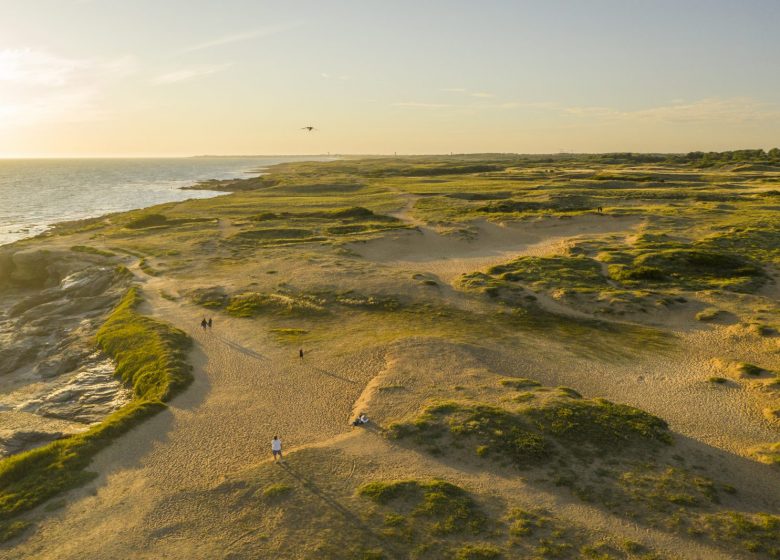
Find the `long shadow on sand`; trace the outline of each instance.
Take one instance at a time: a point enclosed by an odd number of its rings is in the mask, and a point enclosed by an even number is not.
[[[209,336],[219,341],[230,348],[246,356],[257,359],[257,360],[268,361],[268,357],[253,350],[230,340],[219,335],[209,334]]]
[[[294,467],[285,462],[279,464],[290,476],[299,481],[304,488],[324,502],[327,506],[340,515],[356,530],[363,534],[365,539],[364,542],[371,542],[381,546],[384,553],[392,553],[394,558],[404,558],[403,554],[397,550],[389,543],[374,531],[370,526],[363,522],[359,515],[346,507],[316,484],[312,478],[308,477]]]
[[[329,371],[308,364],[304,364],[305,367],[320,374],[351,384],[356,385],[361,382],[350,379]]]

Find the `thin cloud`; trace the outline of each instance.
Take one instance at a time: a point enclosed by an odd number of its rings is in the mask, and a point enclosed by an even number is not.
[[[324,79],[335,79],[344,81],[348,80],[352,77],[348,75],[339,75],[335,76],[325,72],[323,72],[319,75]]]
[[[597,118],[602,120],[681,123],[712,122],[744,123],[780,119],[780,107],[757,101],[751,98],[706,98],[692,102],[675,102],[665,105],[634,110],[620,110],[615,108],[600,106],[585,106],[563,107],[562,112],[571,116],[587,118]]]
[[[102,105],[103,94],[106,88],[136,71],[138,64],[135,57],[127,56],[111,59],[78,59],[61,56],[45,50],[24,48],[0,50],[0,117],[5,125],[28,125],[43,122],[82,122],[95,120],[105,117],[106,112]]]
[[[409,101],[403,102],[397,102],[392,104],[392,106],[401,107],[426,108],[432,108],[436,109],[443,108],[451,108],[459,106],[454,104],[436,103],[419,102]]]
[[[221,71],[231,66],[233,64],[222,64],[224,65],[205,66],[181,69],[160,75],[154,78],[152,82],[159,85],[167,85],[186,81],[207,76]]]
[[[290,23],[273,25],[252,30],[234,33],[203,42],[188,46],[178,50],[174,54],[178,55],[190,53],[212,48],[240,42],[248,41],[253,39],[282,33],[302,26],[303,22],[292,22]]]

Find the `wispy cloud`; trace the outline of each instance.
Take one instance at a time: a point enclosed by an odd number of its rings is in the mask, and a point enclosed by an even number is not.
[[[455,104],[437,103],[420,102],[410,101],[405,101],[403,102],[396,102],[392,104],[392,106],[401,107],[426,108],[438,109],[443,108],[452,108],[460,106]]]
[[[60,56],[45,50],[25,48],[0,50],[0,115],[4,125],[23,124],[32,124],[40,122],[80,122],[97,119],[106,114],[99,104],[105,86],[135,72],[138,65],[137,60],[131,56],[108,59],[79,59]]]
[[[178,55],[190,53],[235,43],[247,41],[258,38],[285,32],[302,26],[304,22],[288,22],[290,23],[278,24],[250,30],[233,33],[195,44],[177,50],[174,54]]]
[[[708,122],[741,123],[764,121],[770,119],[780,119],[780,107],[745,97],[741,98],[707,98],[690,102],[676,100],[669,104],[633,110],[624,110],[600,106],[578,106],[561,108],[565,114],[578,117],[625,121],[681,123]]]
[[[743,124],[780,120],[780,106],[762,102],[749,98],[707,98],[694,101],[674,100],[667,104],[637,109],[628,110],[607,106],[569,106],[554,102],[532,102],[519,100],[495,102],[489,100],[491,95],[475,95],[482,92],[475,92],[467,95],[476,99],[470,102],[454,103],[407,101],[393,103],[392,106],[401,107],[439,110],[444,109],[479,111],[504,110],[515,110],[541,112],[559,118],[570,119],[597,120],[602,123],[619,122],[636,124],[659,123],[704,123]]]
[[[472,97],[479,98],[491,98],[495,97],[495,95],[491,93],[487,92],[473,92],[468,94]]]
[[[169,72],[155,77],[152,82],[159,85],[167,85],[186,81],[207,76],[223,70],[233,65],[228,63],[228,64],[205,66],[201,66],[181,69]]]

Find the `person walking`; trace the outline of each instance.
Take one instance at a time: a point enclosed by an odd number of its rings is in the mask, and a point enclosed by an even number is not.
[[[205,332],[206,328],[207,330],[208,323],[204,316],[204,318],[201,323],[201,326]]]
[[[276,464],[277,460],[277,456],[279,463],[283,462],[282,455],[282,442],[277,435],[274,435],[271,444],[273,459]]]
[[[209,330],[212,326],[212,318],[209,318],[207,322],[207,323]]]
[[[302,360],[304,356],[304,351],[301,347],[301,349],[299,349],[299,358]]]

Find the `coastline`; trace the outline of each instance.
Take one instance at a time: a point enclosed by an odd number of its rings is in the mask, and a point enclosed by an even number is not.
[[[235,191],[225,186],[234,183],[240,183],[248,179],[254,179],[268,174],[268,169],[285,161],[250,167],[249,169],[221,172],[235,175],[234,177],[226,178],[192,179],[187,184],[170,189],[168,199],[150,202],[139,199],[140,204],[136,205],[131,204],[126,207],[112,211],[98,209],[92,212],[87,210],[80,216],[70,219],[66,218],[52,219],[42,215],[40,223],[29,224],[9,222],[7,226],[16,228],[3,234],[0,229],[0,248],[9,246],[21,241],[39,238],[59,228],[66,227],[81,223],[87,224],[94,220],[99,220],[126,212],[136,211],[154,207],[158,205],[204,198],[214,198]],[[196,158],[171,158],[171,160],[185,162],[191,159],[201,160],[214,159],[229,161],[242,158],[217,158],[200,157]],[[311,160],[304,158],[289,158],[289,162],[308,161],[318,161],[315,155]],[[133,178],[126,179],[132,184]],[[288,160],[281,156],[277,159]],[[83,188],[91,188],[88,184]],[[7,242],[4,237],[10,238]]]

